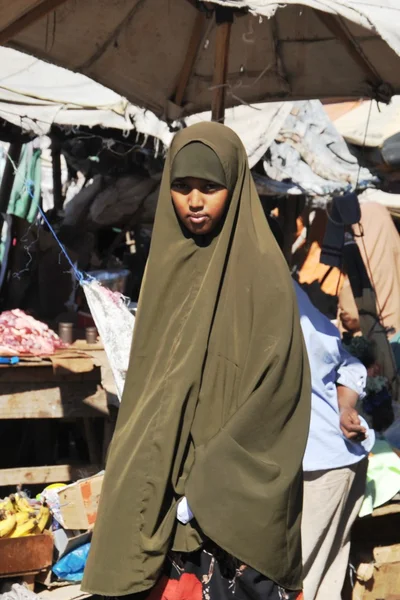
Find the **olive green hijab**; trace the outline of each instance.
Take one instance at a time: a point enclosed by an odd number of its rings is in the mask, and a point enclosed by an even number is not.
[[[237,558],[283,586],[294,590],[301,587],[300,527],[302,494],[302,459],[308,431],[310,407],[310,379],[293,288],[287,266],[269,228],[251,176],[244,147],[234,131],[214,123],[199,123],[176,134],[166,159],[148,263],[140,299],[129,368],[115,434],[111,446],[95,530],[83,584],[85,591],[113,597],[147,590],[155,584],[169,549],[186,552],[198,550],[206,536]],[[178,152],[195,141],[211,148],[219,158],[231,197],[225,220],[218,233],[203,243],[182,229],[171,202],[171,169]],[[177,502],[185,494],[196,519],[185,526],[176,521]]]
[[[200,142],[192,142],[183,147],[174,158],[171,170],[171,183],[178,179],[189,177],[195,177],[219,184],[226,188],[229,185],[222,165],[216,153],[208,146]],[[231,179],[235,180],[230,182],[231,189],[236,182],[237,174],[237,163],[230,166],[234,168]]]

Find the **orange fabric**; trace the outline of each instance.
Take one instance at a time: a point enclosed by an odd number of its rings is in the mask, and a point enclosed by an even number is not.
[[[323,281],[321,288],[324,293],[334,296],[341,290],[344,280],[343,276],[338,268],[333,268],[325,280],[324,278],[331,267],[320,263],[321,248],[324,237],[327,221],[327,216],[325,211],[321,209],[317,209],[313,220],[309,228],[307,239],[310,246],[305,259],[299,271],[299,284],[311,284],[316,281],[320,283]]]
[[[318,242],[314,241],[311,245],[305,261],[299,273],[299,284],[310,284],[316,281],[321,282],[331,267],[320,263],[321,248]],[[335,296],[341,289],[345,278],[338,268],[334,267],[324,280],[321,288],[324,293]]]

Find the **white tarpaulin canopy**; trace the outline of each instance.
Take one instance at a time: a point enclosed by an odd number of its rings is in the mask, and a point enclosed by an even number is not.
[[[225,117],[225,124],[235,131],[245,146],[249,161],[250,168],[253,168],[263,156],[274,140],[282,126],[288,117],[293,106],[293,102],[273,102],[259,104],[252,106],[240,106],[226,110]],[[206,112],[199,114],[190,116],[185,119],[185,124],[188,126],[201,121],[210,121],[211,117],[211,112]]]
[[[394,135],[400,132],[400,96],[395,96],[391,101],[389,105],[378,103],[374,101],[366,101],[335,120],[335,126],[344,138],[350,143],[360,146],[375,147],[381,147],[385,140]]]
[[[174,135],[165,122],[160,120],[152,113],[131,104],[123,97],[84,76],[50,64],[9,48],[0,47],[0,118],[19,126],[25,132],[29,132],[40,136],[48,133],[52,124],[78,127],[83,125],[91,127],[96,125],[129,131],[134,129],[140,133],[159,139],[165,147],[169,146]],[[252,167],[261,159],[290,112],[293,103],[287,102],[261,104],[253,107],[239,106],[226,111],[226,124],[233,128],[243,141]],[[187,125],[204,120],[210,120],[212,114],[208,112],[186,118]]]
[[[170,134],[167,125],[149,112],[132,105],[124,98],[113,91],[80,74],[56,66],[10,48],[0,47],[0,118],[20,127],[25,132],[29,132],[35,135],[47,135],[52,124],[70,126],[98,126],[126,130],[140,129],[141,133],[158,137]],[[138,127],[134,126],[137,119]]]
[[[174,119],[180,116],[209,110],[214,96],[223,88],[226,92],[226,106],[286,99],[373,97],[387,97],[400,91],[400,9],[399,0],[286,0],[281,5],[273,0],[227,1],[197,3],[186,0],[120,0],[112,2],[108,0],[12,0],[0,0],[0,42],[89,76],[127,98],[136,105],[150,109],[159,116]],[[226,23],[232,16],[219,8],[216,15],[209,9],[216,5],[234,8],[232,27]]]

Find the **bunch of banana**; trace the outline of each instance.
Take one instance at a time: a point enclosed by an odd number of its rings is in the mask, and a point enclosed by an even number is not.
[[[38,534],[42,533],[46,527],[50,517],[50,510],[46,504],[42,504],[39,510],[35,511],[26,498],[22,495],[18,494],[14,494],[6,498],[0,502],[0,538],[3,537],[15,538]]]
[[[3,510],[0,514],[0,537],[8,537],[13,531],[16,527],[16,518],[15,514],[11,513],[7,513]]]

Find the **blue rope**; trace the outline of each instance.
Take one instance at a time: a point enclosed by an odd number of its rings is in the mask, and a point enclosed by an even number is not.
[[[80,284],[82,285],[85,279],[84,274],[78,270],[70,258],[64,246],[58,237],[52,226],[47,218],[45,214],[40,206],[38,206],[39,214],[40,212],[41,217],[48,227],[54,238],[58,244],[62,252],[67,260]]]
[[[85,274],[78,270],[70,258],[64,246],[58,237],[56,233],[39,204],[38,205],[38,212],[40,213],[41,217],[48,227],[53,236],[60,248],[65,257],[72,269],[75,276],[80,284],[82,285],[86,282],[93,280],[93,278]],[[29,178],[25,178],[24,185],[25,183],[28,193],[32,200],[34,199],[34,181]],[[17,166],[7,152],[7,157],[10,161],[13,167],[15,173],[17,173]]]

